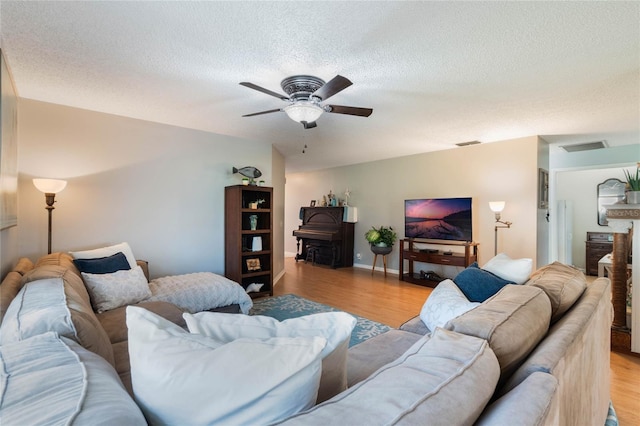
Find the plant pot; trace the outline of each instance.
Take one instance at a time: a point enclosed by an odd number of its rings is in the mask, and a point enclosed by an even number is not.
[[[640,191],[627,191],[626,194],[626,198],[627,204],[640,204]]]
[[[390,247],[385,245],[383,246],[370,244],[371,251],[375,254],[381,255],[385,255],[390,254],[393,248],[392,246]]]

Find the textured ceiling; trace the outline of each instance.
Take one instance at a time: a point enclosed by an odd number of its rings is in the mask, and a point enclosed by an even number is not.
[[[20,97],[44,101],[272,143],[285,156],[287,172],[309,170],[451,148],[461,142],[476,140],[487,142],[540,134],[551,143],[573,143],[607,139],[611,146],[640,142],[640,2],[131,2],[16,2],[0,1],[2,46]],[[324,113],[315,129],[305,130],[281,112],[247,118],[240,115],[285,106],[284,101],[238,85],[245,80],[280,93],[280,80],[294,74],[312,74],[327,81],[339,73],[355,83],[330,99],[330,103],[374,108],[371,118]]]

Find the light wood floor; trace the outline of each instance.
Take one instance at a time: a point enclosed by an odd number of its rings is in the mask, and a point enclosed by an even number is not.
[[[383,273],[376,271],[372,276],[371,271],[358,268],[342,268],[334,270],[326,267],[307,264],[301,261],[296,263],[293,258],[285,258],[285,274],[274,288],[274,295],[293,294],[389,325],[396,328],[409,319],[419,314],[421,307],[433,289],[399,281],[397,275],[388,274],[385,278]],[[640,425],[640,358],[611,352],[611,397],[619,419],[620,426],[631,426]]]

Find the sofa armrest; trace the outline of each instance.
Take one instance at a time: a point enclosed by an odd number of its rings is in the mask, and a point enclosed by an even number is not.
[[[141,267],[146,278],[149,283],[150,280],[149,269],[148,265],[148,261],[142,260],[136,260],[137,265]]]
[[[398,328],[401,330],[406,331],[414,333],[421,335],[425,335],[431,332],[431,331],[424,323],[419,316],[415,316],[404,323]]]

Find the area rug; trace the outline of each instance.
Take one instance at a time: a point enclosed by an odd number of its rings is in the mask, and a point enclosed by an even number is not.
[[[340,310],[327,305],[322,304],[291,294],[265,298],[255,300],[249,315],[262,315],[272,317],[280,321],[305,315],[326,312],[339,312]],[[353,346],[375,336],[390,330],[392,327],[352,314],[358,320],[351,336],[349,347]]]
[[[612,404],[612,402],[610,402],[608,414],[607,418],[605,422],[605,426],[617,426],[619,425],[616,413],[614,408]]]

